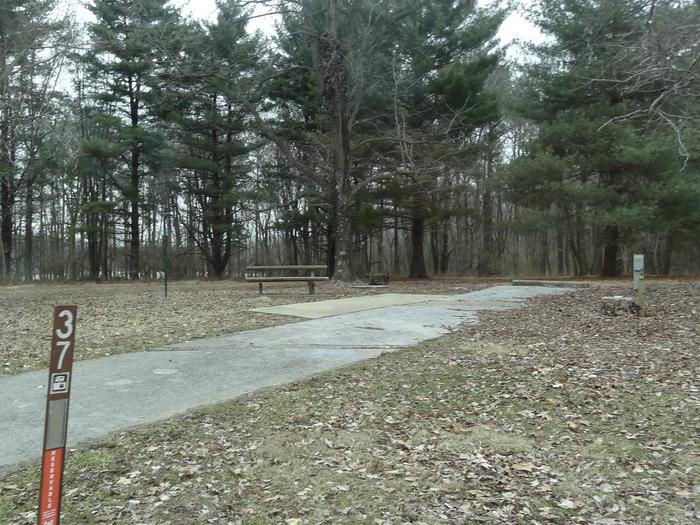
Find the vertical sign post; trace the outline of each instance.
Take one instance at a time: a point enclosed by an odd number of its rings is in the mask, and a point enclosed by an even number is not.
[[[641,280],[644,278],[644,254],[635,254],[633,257],[633,277],[634,279],[633,284],[633,288],[635,291],[639,290]]]
[[[43,455],[41,475],[38,521],[38,525],[59,525],[61,501],[69,402],[75,337],[77,306],[56,306],[54,312],[52,339],[44,437]]]
[[[635,254],[633,257],[633,268],[634,280],[633,287],[637,292],[640,309],[640,314],[643,318],[646,314],[646,286],[645,279],[644,254]]]

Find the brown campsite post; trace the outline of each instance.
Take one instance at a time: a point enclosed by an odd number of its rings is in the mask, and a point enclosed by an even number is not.
[[[57,306],[54,310],[53,326],[45,423],[38,518],[38,525],[60,525],[60,513],[68,415],[75,337],[75,328],[77,317],[77,306]]]

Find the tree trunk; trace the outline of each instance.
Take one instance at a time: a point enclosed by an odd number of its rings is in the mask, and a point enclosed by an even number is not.
[[[385,223],[385,204],[383,198],[380,201],[380,206],[381,224],[376,234],[377,244],[377,252],[376,259],[378,263],[376,270],[379,273],[386,273],[385,258],[385,247],[384,243],[385,237],[385,231],[384,227]]]
[[[355,280],[355,276],[350,265],[351,263],[352,239],[352,229],[349,206],[343,205],[339,207],[335,237],[335,255],[333,276],[332,279],[337,282],[343,282],[348,283]]]
[[[662,263],[660,271],[661,275],[669,275],[671,272],[672,262],[672,258],[674,247],[674,237],[672,232],[669,232],[666,237],[663,253]]]
[[[131,185],[129,198],[130,204],[130,234],[129,275],[130,279],[134,280],[140,278],[140,262],[139,258],[140,244],[140,199],[141,165],[141,148],[140,144],[136,143],[131,145],[130,152],[131,156],[130,163],[130,181]],[[140,81],[129,76],[128,80],[130,103],[130,112],[131,126],[134,130],[139,127]]]
[[[24,261],[24,281],[30,284],[33,280],[33,217],[34,213],[33,206],[33,201],[34,197],[33,190],[33,181],[31,177],[27,175],[25,201],[25,218]]]
[[[425,221],[424,217],[413,217],[411,224],[411,243],[412,249],[409,272],[408,278],[425,279],[429,277],[426,269],[424,253]]]
[[[392,262],[392,271],[394,275],[398,275],[401,271],[400,259],[399,248],[399,223],[398,216],[394,216],[393,233],[393,239]],[[397,213],[396,207],[394,212]]]
[[[561,229],[557,229],[556,240],[557,238],[557,272],[559,276],[566,274],[565,243],[564,235]]]
[[[490,190],[485,190],[482,199],[482,238],[481,247],[478,254],[478,264],[477,271],[480,276],[488,276],[493,275],[494,271],[493,266],[494,255],[493,238],[493,197]]]
[[[547,229],[543,229],[541,233],[540,253],[539,264],[539,273],[542,275],[549,275],[550,271],[549,252],[549,237]]]
[[[615,225],[605,226],[603,233],[604,242],[603,247],[603,251],[601,271],[601,276],[606,277],[614,277],[619,276],[620,272],[618,261],[619,241],[619,228]]]
[[[100,255],[99,255],[101,270],[101,277],[104,279],[108,279],[111,275],[109,261],[109,248],[110,234],[109,236],[110,224],[109,215],[105,212],[103,212],[100,217],[100,235],[101,239],[99,243],[100,249]],[[107,202],[107,185],[103,182],[100,189],[101,193],[101,199],[103,202]],[[100,270],[98,270],[96,278],[100,278]],[[111,229],[116,229],[113,225]]]
[[[6,85],[9,74],[7,70],[7,45],[0,45],[0,94],[2,107],[0,113],[0,250],[0,283],[9,281],[11,262],[13,222],[12,209],[14,201],[13,164],[11,157],[10,107],[9,100],[5,99],[8,91]]]
[[[441,274],[447,274],[449,267],[449,260],[451,253],[449,249],[449,221],[446,222],[442,231],[442,238],[440,258],[440,268],[439,270]]]
[[[440,246],[439,242],[440,238],[439,233],[439,224],[436,220],[432,225],[430,229],[430,248],[431,252],[432,268],[434,273],[440,273]]]
[[[335,244],[335,257],[332,281],[349,283],[356,279],[351,264],[353,234],[351,217],[353,200],[352,184],[350,178],[350,120],[348,104],[348,90],[349,74],[340,38],[337,0],[331,0],[328,8],[329,34],[318,41],[322,48],[319,54],[323,76],[322,90],[332,115],[333,131],[333,153],[332,192],[336,197],[334,201],[336,205]]]
[[[6,107],[0,116],[1,120],[0,125],[0,244],[2,244],[2,260],[0,282],[9,282],[11,272],[13,233],[14,222],[13,211],[15,199],[14,164],[14,148],[11,137],[9,108]],[[0,75],[4,72],[0,71]]]
[[[2,246],[2,268],[3,274],[0,278],[3,282],[9,281],[11,272],[13,232],[13,207],[15,196],[15,191],[11,173],[11,165],[3,159],[0,163],[0,239]]]
[[[336,263],[336,250],[335,223],[335,219],[334,221],[329,222],[327,236],[327,255],[328,275],[334,275]]]
[[[129,278],[135,280],[139,278],[139,274],[140,264],[139,259],[140,237],[139,218],[140,220],[139,199],[139,187],[140,177],[138,171],[138,149],[133,153],[132,164],[132,171],[131,182],[133,194],[130,200],[130,241],[129,264]]]

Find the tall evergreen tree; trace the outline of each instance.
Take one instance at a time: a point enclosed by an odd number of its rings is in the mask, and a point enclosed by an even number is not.
[[[421,160],[417,166],[405,154],[418,143],[433,142],[429,136],[440,133],[452,122],[451,135],[457,142],[482,122],[495,117],[493,98],[484,92],[483,85],[498,60],[489,45],[501,19],[500,14],[476,10],[474,1],[411,2],[407,1],[354,2],[346,3],[305,0],[296,8],[289,7],[285,14],[277,72],[272,91],[286,119],[277,130],[277,139],[288,139],[282,148],[287,157],[296,155],[289,163],[299,176],[317,186],[328,211],[329,265],[337,281],[351,281],[354,277],[351,261],[359,194],[391,177],[403,177],[414,195],[425,194],[425,173],[435,178],[435,163]],[[416,233],[416,261],[422,261],[423,234]],[[417,218],[415,231],[423,231],[424,218]],[[299,160],[314,158],[313,170],[304,169],[310,164]],[[425,210],[425,203],[421,201],[413,210]],[[431,147],[419,148],[421,156]],[[425,275],[424,268],[413,275]],[[432,152],[431,159],[441,154]]]
[[[394,86],[392,129],[396,138],[397,163],[393,185],[398,185],[396,204],[406,210],[410,221],[411,245],[409,277],[427,278],[424,250],[426,223],[445,219],[451,212],[439,204],[439,195],[451,191],[447,182],[451,171],[460,170],[476,163],[477,152],[486,143],[475,139],[480,129],[493,123],[499,116],[497,96],[487,89],[487,81],[496,69],[499,59],[494,38],[505,14],[502,10],[477,9],[474,1],[440,0],[423,4],[398,24],[398,45],[392,58]]]
[[[521,107],[523,114],[539,125],[539,136],[531,143],[528,155],[513,164],[511,186],[515,198],[543,211],[554,209],[567,231],[577,273],[585,273],[597,265],[602,276],[617,276],[621,269],[621,248],[636,231],[648,224],[653,208],[653,188],[664,178],[680,168],[667,136],[637,122],[620,118],[649,104],[649,95],[643,92],[625,93],[619,84],[596,82],[597,78],[617,79],[625,72],[611,50],[633,44],[635,34],[646,24],[645,13],[638,0],[562,1],[545,0],[540,3],[538,23],[552,38],[552,42],[536,48],[540,61],[527,70],[527,100]],[[594,253],[588,258],[584,252],[585,224],[593,224]]]
[[[197,211],[197,221],[191,221],[187,227],[207,263],[210,275],[221,279],[235,249],[240,249],[244,239],[242,213],[245,202],[250,161],[249,154],[254,146],[251,131],[251,117],[244,103],[254,97],[251,91],[258,54],[257,39],[246,34],[247,12],[238,8],[234,2],[219,1],[217,20],[202,27],[192,26],[183,40],[183,53],[172,60],[179,60],[177,66],[166,69],[160,77],[161,87],[157,94],[157,109],[169,125],[175,143],[173,151],[175,158],[172,166],[179,170],[181,189],[193,198]]]
[[[86,58],[93,76],[101,86],[91,95],[103,105],[103,123],[112,128],[115,148],[108,148],[117,154],[126,169],[117,171],[112,177],[114,183],[128,203],[127,221],[128,227],[125,232],[125,244],[129,245],[128,275],[135,280],[140,274],[139,252],[141,231],[140,220],[144,179],[153,174],[161,144],[161,137],[151,124],[148,97],[154,81],[154,75],[179,27],[179,13],[164,0],[96,0],[88,6],[98,21],[90,25],[90,51]]]

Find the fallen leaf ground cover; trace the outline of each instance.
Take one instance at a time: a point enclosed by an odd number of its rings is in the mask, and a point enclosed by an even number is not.
[[[162,282],[115,283],[107,284],[84,283],[60,284],[41,284],[0,287],[0,331],[3,335],[3,344],[0,348],[0,374],[12,374],[47,366],[53,305],[77,304],[79,308],[78,339],[75,358],[82,359],[128,352],[154,350],[171,343],[294,322],[295,318],[250,312],[251,308],[324,300],[377,293],[373,290],[337,287],[327,283],[318,283],[316,295],[308,295],[306,283],[295,284],[273,283],[266,286],[264,295],[257,295],[257,284],[232,281],[176,281],[170,283],[168,299],[164,299]],[[396,281],[383,291],[395,293],[462,293],[484,285],[474,282],[465,284],[463,280],[445,279],[432,281]]]
[[[608,317],[599,312],[600,297],[625,290],[614,287],[586,289],[570,295],[538,298],[520,310],[483,313],[481,325],[466,325],[450,335],[353,366],[120,434],[104,443],[69,454],[66,478],[65,523],[175,524],[452,523],[536,524],[541,523],[696,523],[700,521],[699,387],[698,383],[700,284],[655,283],[649,287],[650,318]],[[34,524],[37,483],[35,465],[0,480],[0,523]]]

